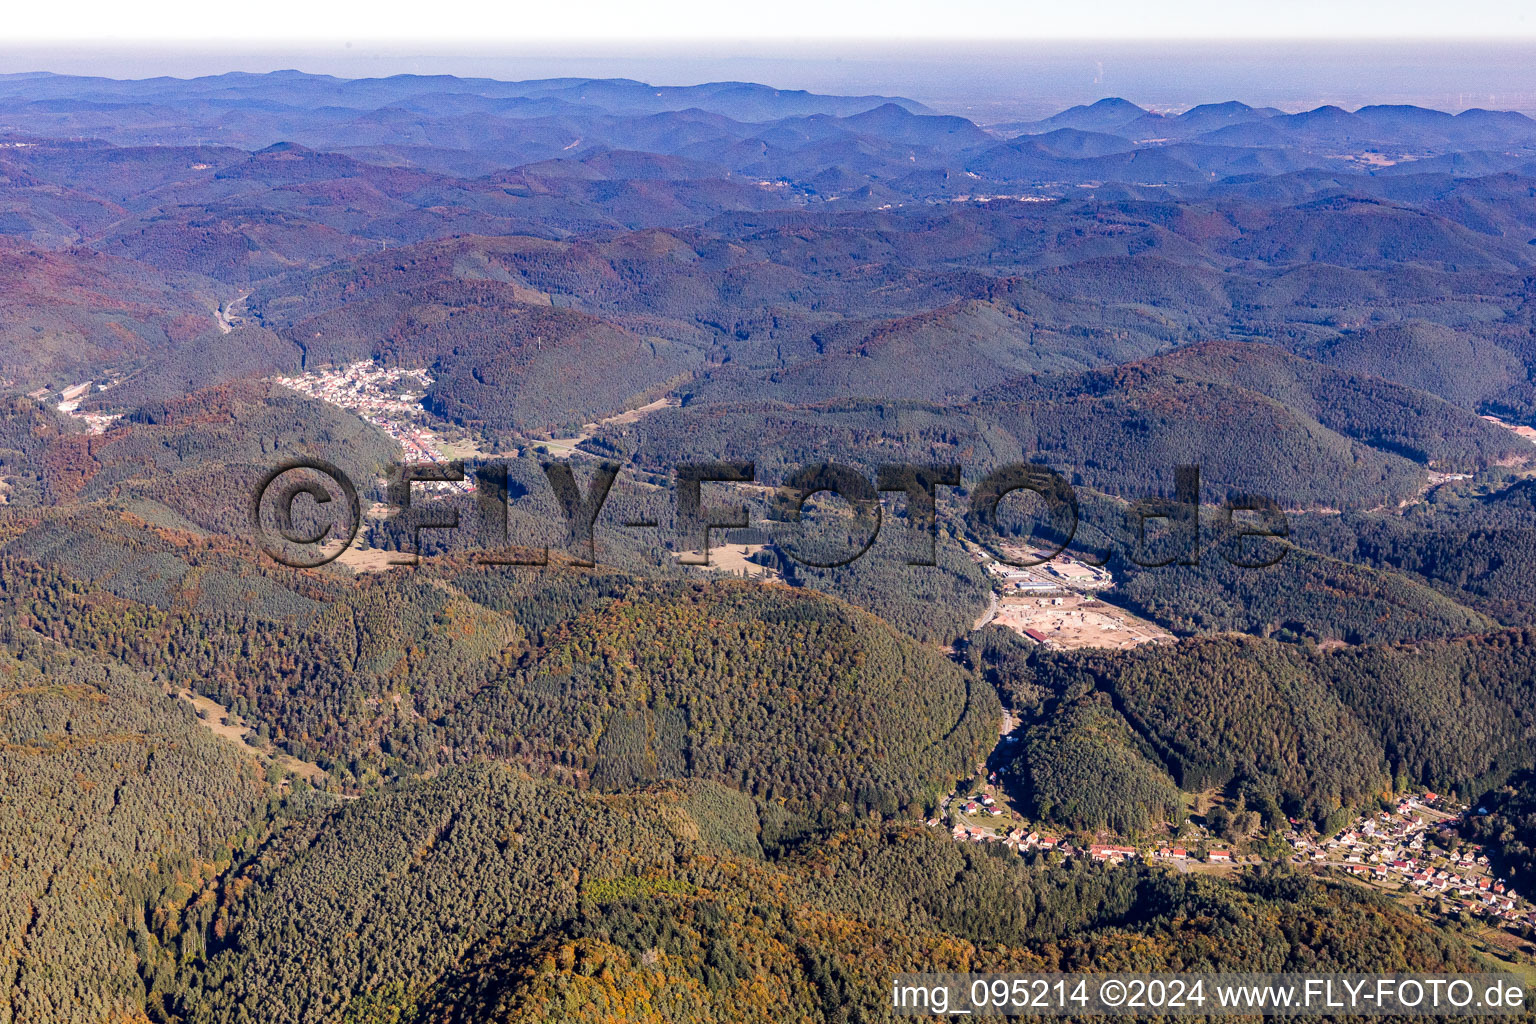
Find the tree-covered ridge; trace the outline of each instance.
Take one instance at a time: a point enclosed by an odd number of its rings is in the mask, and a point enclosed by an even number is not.
[[[0,400],[0,477],[4,482],[5,503],[25,506],[36,505],[50,497],[58,482],[59,468],[49,453],[68,447],[67,435],[83,433],[81,429],[56,412],[40,405],[31,399],[18,396],[7,396]]]
[[[566,704],[576,700],[609,717],[581,743],[578,734],[555,738],[555,746],[594,759],[594,770],[621,784],[682,772],[716,779],[754,795],[800,807],[846,802],[886,814],[917,811],[937,800],[939,784],[967,771],[995,734],[996,698],[935,652],[899,639],[872,617],[800,591],[737,585],[673,588],[585,613],[546,633],[538,647],[519,659],[514,676],[477,696],[476,706],[494,705],[499,692],[558,693]]]
[[[1460,636],[1495,628],[1497,622],[1407,574],[1387,571],[1315,553],[1294,542],[1284,544],[1285,557],[1274,565],[1258,568],[1231,565],[1218,551],[1207,550],[1198,566],[1171,565],[1148,569],[1124,561],[1116,565],[1124,577],[1106,597],[1181,634],[1233,631],[1280,639],[1377,643]]]
[[[770,1022],[792,1013],[810,1020],[889,1020],[889,978],[915,964],[985,972],[1235,969],[1252,962],[1290,970],[1401,962],[1435,965],[1473,962],[1438,937],[1418,930],[1404,931],[1402,914],[1343,890],[1302,887],[1254,895],[1188,882],[1161,887],[1149,881],[1141,886],[1130,923],[1091,918],[1094,939],[1039,942],[1037,948],[983,949],[945,932],[904,934],[911,929],[802,912],[787,924],[773,919],[771,909],[647,904],[571,928],[576,937],[550,939],[503,969],[502,977],[480,969],[473,991],[453,988],[432,995],[418,1019],[529,1024],[556,1016],[578,1022],[620,1018],[648,1022]],[[1309,936],[1316,948],[1294,940],[1312,920],[1329,924]],[[645,948],[649,935],[658,933],[662,941]],[[616,941],[588,938],[618,932]]]
[[[388,436],[346,411],[266,381],[241,380],[139,405],[101,434],[88,433],[66,418],[25,398],[13,398],[0,405],[0,475],[7,479],[7,505],[56,512],[62,507],[108,501],[132,507],[138,514],[184,530],[250,539],[250,505],[262,476],[285,459],[316,458],[335,463],[363,488],[399,457],[399,447]]]
[[[1255,343],[1204,343],[1114,368],[1004,376],[966,395],[910,396],[897,386],[853,390],[855,401],[836,393],[796,395],[793,379],[778,380],[742,396],[712,394],[707,384],[690,387],[684,405],[603,429],[586,446],[594,454],[631,459],[645,470],[664,472],[679,461],[725,458],[754,461],[762,479],[773,484],[806,462],[841,461],[869,471],[884,461],[962,463],[970,482],[1001,466],[1026,460],[1052,466],[1078,485],[1131,499],[1172,488],[1175,465],[1200,465],[1206,499],[1216,502],[1238,494],[1265,494],[1286,508],[1342,508],[1356,510],[1396,506],[1420,494],[1429,471],[1470,472],[1536,458],[1533,446],[1441,397],[1374,377],[1350,374]],[[952,355],[941,340],[921,355],[892,361],[893,375],[929,361],[944,366]]]
[[[1082,711],[1074,702],[1050,703],[1050,696],[1111,701],[1121,723],[1135,732],[1135,749],[1149,750],[1184,791],[1224,788],[1274,818],[1281,812],[1321,823],[1340,808],[1359,805],[1388,789],[1417,785],[1473,797],[1525,767],[1533,755],[1528,724],[1536,709],[1536,640],[1528,631],[1512,630],[1451,640],[1322,649],[1237,637],[1204,638],[1126,652],[1034,653],[1026,658],[995,645],[978,653],[988,672],[1005,677],[1012,692],[1036,697],[1034,739],[1064,733],[1069,739]],[[1086,760],[1074,742],[1040,746],[1022,774],[1026,782],[1070,773]],[[1095,759],[1111,764],[1125,742],[1112,731],[1098,735]],[[1146,794],[1139,805],[1148,816],[1160,810],[1162,797]],[[1055,791],[1044,787],[1029,798],[1055,800]]]
[[[1422,469],[1401,455],[1374,448],[1320,424],[1305,412],[1232,382],[1188,379],[1162,372],[1155,364],[1140,364],[1064,378],[1042,378],[988,394],[988,408],[1038,461],[1066,468],[1080,484],[1131,498],[1172,488],[1175,465],[1201,465],[1202,486],[1214,501],[1241,494],[1264,494],[1285,507],[1365,508],[1399,502],[1416,492],[1422,480]]]
[[[1092,832],[1107,830],[1123,836],[1146,832],[1168,821],[1180,820],[1183,799],[1175,783],[1125,721],[1115,711],[1107,695],[1095,694],[1078,700],[1064,700],[1044,714],[1038,723],[1029,728],[1009,766],[1009,774],[1018,777],[1032,805],[1029,813],[1038,820],[1059,822],[1077,830]]]
[[[1470,837],[1487,845],[1493,860],[1501,873],[1514,879],[1522,890],[1529,890],[1532,884],[1536,884],[1536,798],[1532,786],[1532,772],[1528,769],[1516,774],[1508,783],[1482,795],[1478,800],[1475,813],[1469,820],[1466,832]]]
[[[980,567],[954,539],[952,528],[941,528],[932,556],[935,564],[920,564],[929,558],[925,541],[909,533],[909,520],[886,515],[874,545],[851,564],[826,568],[798,564],[778,546],[768,546],[758,557],[762,563],[778,571],[791,584],[834,596],[871,612],[921,643],[949,645],[969,632],[977,617],[986,610],[991,585]],[[758,533],[769,541],[779,535],[780,524],[773,524]]]
[[[1515,605],[1489,605],[1488,588],[1514,594],[1519,588],[1518,550],[1496,551],[1496,545],[1521,541],[1520,488],[1457,505],[1436,494],[1424,512],[1348,517],[1349,528],[1330,517],[1295,516],[1299,543],[1333,558],[1295,547],[1279,565],[1263,570],[1232,568],[1221,555],[1219,510],[1206,509],[1204,558],[1198,568],[1168,566],[1146,571],[1128,560],[1124,504],[1080,485],[1079,548],[1112,544],[1123,556],[1112,565],[1122,579],[1110,598],[1182,634],[1234,628],[1262,635],[1373,642],[1456,635],[1489,628],[1490,620],[1462,605],[1487,606],[1506,622],[1523,622]],[[93,498],[119,504],[134,518],[193,537],[201,533],[247,538],[248,501],[258,476],[278,459],[297,455],[334,454],[364,486],[390,456],[388,440],[340,411],[276,387],[245,382],[202,391],[174,402],[150,404],[104,436],[44,430],[40,441],[21,412],[7,418],[46,466],[74,466],[55,473],[78,503]],[[916,549],[906,536],[902,499],[887,496],[888,516],[875,548],[852,565],[828,570],[794,564],[771,547],[764,557],[792,583],[833,594],[873,611],[923,641],[947,643],[962,635],[984,608],[985,580],[952,538],[967,491],[940,488],[946,518],[935,567],[908,567]],[[184,575],[157,541],[114,565],[111,540],[100,546],[94,508],[65,526],[59,511],[36,513],[49,527],[14,548],[70,566],[70,570],[123,593],[155,591]],[[675,537],[672,489],[656,489],[626,466],[599,519],[599,558],[632,571],[676,574],[663,542]],[[509,514],[510,536],[527,543],[563,544],[563,518],[540,468],[530,460],[515,459],[508,472],[516,497]],[[816,416],[796,417],[804,445],[783,454],[817,459],[819,442],[872,476],[880,460],[902,457],[904,442],[893,436],[871,446],[844,448],[836,431],[818,432]],[[474,502],[459,497],[460,529],[424,531],[421,544],[428,553],[484,549]],[[917,449],[921,458],[962,458],[985,451],[985,461],[966,465],[965,484],[1003,459],[1003,447],[974,448],[958,434],[953,445]],[[369,542],[389,548],[415,548],[402,522],[369,518],[364,531]],[[852,407],[831,418],[869,416],[876,431],[917,411],[892,406]],[[645,517],[661,523],[656,535],[625,530],[618,524]],[[753,521],[773,529],[758,495],[747,495]],[[1470,532],[1465,560],[1452,547],[1464,522]],[[1433,566],[1413,554],[1413,543],[1432,545]],[[1423,571],[1467,580],[1464,591]],[[249,578],[249,571],[226,562],[220,572]],[[109,578],[81,565],[87,561],[114,569]],[[923,429],[938,428],[933,410],[925,411]],[[726,448],[727,455],[747,457],[757,448]],[[697,456],[699,447],[671,452],[678,458]],[[1172,467],[1144,467],[1152,479]],[[666,423],[665,410],[641,421]],[[280,587],[285,574],[265,574]]]
[[[722,814],[748,836],[756,824],[749,800],[706,784],[655,789],[624,797],[583,795],[500,768],[461,768],[344,806],[325,819],[312,819],[243,867],[214,894],[207,955],[188,962],[171,1007],[193,1022],[256,1020],[279,1022],[607,1020],[729,1022],[785,1019],[885,1019],[890,975],[905,970],[1280,970],[1465,969],[1476,963],[1465,948],[1363,892],[1285,875],[1228,883],[1088,864],[1047,868],[960,844],[915,825],[862,826],[829,834],[786,857],[766,862],[706,834],[708,820]]]
[[[646,580],[608,571],[476,569],[464,564],[356,579],[257,571],[206,542],[175,543],[163,533],[75,519],[30,529],[11,544],[16,559],[2,565],[15,613],[61,643],[102,651],[213,698],[254,721],[279,748],[344,774],[355,782],[490,757],[620,788],[662,778],[707,777],[786,804],[795,815],[920,812],[986,752],[999,714],[995,694],[942,656],[866,613],[810,591],[735,582],[695,583]]]
[[[1536,121],[1508,113],[1381,107],[1290,114],[1231,103],[1164,116],[1113,99],[1042,121],[983,127],[897,97],[830,97],[739,83],[677,88],[579,78],[520,83],[410,76],[360,81],[287,73],[123,82],[35,73],[0,80],[0,496],[0,984],[0,1024],[101,1024],[864,1021],[885,1019],[889,976],[904,969],[1461,970],[1478,966],[1452,930],[1436,931],[1367,894],[1269,868],[1228,880],[1028,857],[916,824],[993,750],[1001,701],[1024,722],[997,757],[1030,812],[1078,831],[1141,831],[1178,818],[1185,788],[1219,789],[1243,821],[1336,823],[1390,786],[1493,793],[1479,828],[1507,867],[1529,871],[1532,647],[1536,619],[1531,444],[1479,414],[1536,424]],[[424,419],[441,450],[510,451],[508,537],[553,550],[546,569],[476,565],[472,497],[417,493],[461,512],[460,531],[428,530],[416,570],[287,569],[258,554],[245,522],[252,486],[279,459],[302,454],[340,464],[366,493],[398,447],[357,415],[270,382],[357,360],[430,374]],[[985,472],[1020,461],[1047,464],[1071,478],[1082,507],[1078,549],[1116,548],[1114,600],[1195,639],[1132,652],[1053,653],[998,625],[970,634],[995,587],[964,509]],[[894,494],[879,545],[850,568],[794,564],[764,495],[797,466],[831,460],[872,475],[881,463],[963,464],[963,484],[943,491],[936,567],[916,568]],[[1213,527],[1200,567],[1141,569],[1126,559],[1128,501],[1171,490],[1175,465],[1201,465],[1208,513],[1230,492],[1265,492],[1292,511],[1293,549],[1272,570],[1231,569]],[[711,581],[674,559],[676,462],[754,460],[758,486],[712,497],[747,502],[777,584]],[[588,482],[594,456],[625,464],[600,526],[596,569],[574,567],[542,462],[553,452]],[[409,518],[367,517],[362,536],[376,550],[413,548]],[[252,729],[237,745],[212,710],[194,719],[179,689],[213,697]]]
[[[1531,552],[1536,551],[1536,485],[1527,479],[1495,477],[1473,489],[1442,488],[1400,515],[1368,515],[1348,517],[1306,517],[1296,521],[1298,540],[1314,549],[1348,561],[1421,580],[1459,601],[1507,625],[1528,625],[1536,620],[1536,594]]]
[[[1532,663],[1536,634],[1522,628],[1460,639],[1404,646],[1371,646],[1338,650],[1324,660],[1332,686],[1382,738],[1387,762],[1395,773],[1443,790],[1453,790],[1469,798],[1529,764],[1533,756],[1530,727],[1536,670]]]
[[[1144,113],[1090,135],[1044,122],[996,130],[891,105],[851,114],[858,102],[837,98],[835,118],[751,105],[768,123],[665,109],[640,118],[587,91],[553,121],[533,112],[552,100],[501,96],[508,83],[455,83],[452,103],[470,102],[496,129],[464,132],[459,110],[427,114],[446,98],[402,84],[403,106],[355,116],[372,102],[331,83],[241,81],[241,94],[285,97],[241,108],[240,148],[205,145],[181,126],[90,123],[100,104],[79,97],[138,85],[17,79],[0,103],[34,138],[6,152],[8,247],[0,271],[14,308],[0,371],[30,385],[120,375],[119,412],[165,394],[165,381],[198,385],[365,355],[434,369],[433,407],[493,432],[586,422],[594,408],[615,412],[656,389],[680,386],[700,401],[961,400],[1025,373],[1071,373],[1125,363],[1215,338],[1265,342],[1311,361],[1243,384],[1261,394],[1278,381],[1308,417],[1343,435],[1437,459],[1487,442],[1439,409],[1400,402],[1402,386],[1428,391],[1465,410],[1531,416],[1529,118],[1483,112],[1483,125],[1425,110],[1406,118],[1366,110],[1279,118],[1249,110],[1252,122],[1215,128]],[[1401,145],[1401,137],[1442,152],[1443,159],[1368,168],[1329,147]],[[193,122],[222,103],[188,83],[156,97]],[[399,108],[437,124],[441,140],[405,146],[394,135]],[[1043,202],[964,202],[973,187]],[[67,96],[43,115],[24,95],[54,89]],[[1062,133],[1112,148],[1090,155],[1063,147]],[[1167,144],[1139,147],[1140,131],[1176,133]],[[1341,137],[1317,121],[1352,123]],[[1423,430],[1404,411],[1424,411]]]
[[[88,654],[69,650],[6,624],[0,663],[0,865],[0,981],[0,1013],[6,1021],[55,1021],[72,1024],[139,1018],[153,990],[180,956],[199,953],[202,935],[181,933],[182,920],[207,922],[196,907],[184,910],[203,886],[256,844],[282,798],[257,763],[201,726],[189,707],[137,672]]]
[[[855,466],[872,476],[880,463],[960,463],[975,475],[1021,459],[1026,452],[1006,430],[963,406],[889,399],[842,400],[808,404],[757,401],[709,402],[689,398],[683,405],[654,413],[636,422],[604,427],[582,447],[604,457],[628,459],[640,470],[668,474],[677,462],[705,458],[755,462],[757,479],[776,485],[803,465],[827,461]]]
[[[1531,538],[1525,485],[1495,482],[1505,474],[1497,470],[1472,481],[1446,483],[1404,507],[1340,515],[1326,511],[1257,516],[1249,523],[1208,498],[1201,508],[1198,548],[1186,530],[1155,544],[1141,544],[1135,537],[1129,502],[1077,486],[1079,519],[1068,552],[1107,564],[1117,583],[1102,596],[1181,635],[1238,632],[1292,642],[1375,644],[1451,638],[1529,624],[1532,606],[1521,595],[1529,589],[1520,568]],[[1067,533],[1038,516],[1004,520],[1005,530],[1037,530],[1041,542],[1066,543]],[[1241,536],[1248,529],[1280,531],[1282,537]],[[1433,560],[1415,569],[1416,556]],[[1172,557],[1173,564],[1145,565]],[[1487,486],[1492,493],[1467,493]],[[1187,557],[1199,564],[1177,564]]]
[[[132,637],[123,626],[110,626],[99,606],[112,604],[111,597],[186,617],[238,614],[257,620],[287,622],[305,619],[317,609],[316,598],[329,592],[326,584],[253,560],[250,541],[206,536],[156,503],[132,503],[115,507],[94,505],[33,512],[5,521],[7,570],[26,564],[9,598],[30,600],[27,607],[45,619],[59,616],[74,604],[87,609],[119,640],[143,645],[146,636]]]
[[[1194,344],[1150,362],[1161,371],[1182,378],[1234,385],[1269,397],[1341,435],[1444,471],[1463,471],[1533,454],[1522,440],[1427,389],[1403,386],[1380,374],[1351,373],[1290,354],[1271,346],[1227,342]]]
[[[429,367],[435,377],[424,402],[433,413],[454,422],[496,430],[533,431],[571,429],[622,407],[631,398],[683,378],[700,357],[695,344],[663,337],[569,309],[550,306],[548,297],[513,281],[488,279],[454,264],[426,260],[416,263],[405,287],[390,290],[370,289],[360,281],[344,306],[319,312],[308,308],[286,333],[303,345],[310,365],[343,365],[368,358],[390,366]]]
[[[207,960],[189,971],[193,990],[177,1010],[189,1020],[312,1021],[338,1019],[352,1002],[390,987],[415,988],[437,977],[475,942],[493,934],[535,935],[572,914],[584,892],[666,873],[693,845],[685,804],[664,798],[649,807],[634,799],[604,800],[533,780],[503,767],[482,766],[453,772],[346,805],[333,818],[304,823],[217,889]],[[289,956],[307,946],[316,956]]]
[[[1368,730],[1320,676],[1289,657],[1290,652],[1252,642],[1215,640],[1180,644],[1177,655],[1166,659],[1133,657],[1113,668],[1108,690],[1132,726],[1149,739],[1183,789],[1194,791],[1225,786],[1238,777],[1301,813],[1319,820],[1335,808],[1352,805],[1390,782]]]

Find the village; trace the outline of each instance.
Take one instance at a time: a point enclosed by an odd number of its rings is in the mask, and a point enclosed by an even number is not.
[[[1467,913],[1511,925],[1536,926],[1536,906],[1516,891],[1513,884],[1495,876],[1482,845],[1461,839],[1460,822],[1473,811],[1429,791],[1419,796],[1403,796],[1393,810],[1363,816],[1335,836],[1323,840],[1291,832],[1285,837],[1295,851],[1293,860],[1334,867],[1357,878],[1435,899],[1444,914]]]
[[[987,781],[964,797],[954,790],[941,799],[938,815],[926,821],[928,827],[939,828],[948,823],[954,841],[976,843],[1000,843],[1017,854],[1052,853],[1066,859],[1085,856],[1095,861],[1116,864],[1132,859],[1179,862],[1180,866],[1199,861],[1216,864],[1232,864],[1234,860],[1232,851],[1222,848],[1207,848],[1208,833],[1199,823],[1187,822],[1182,830],[1190,835],[1189,847],[1160,842],[1157,846],[1131,846],[1078,841],[1076,845],[1065,835],[1041,830],[1029,823],[1012,805],[1001,785],[998,770],[988,772],[983,764],[977,767],[978,781],[984,773]],[[1014,738],[1004,735],[1005,742]]]
[[[387,434],[401,446],[408,461],[441,463],[451,461],[424,422],[428,415],[421,401],[433,380],[426,369],[386,369],[370,361],[359,361],[341,368],[327,368],[297,376],[275,378],[277,383],[305,395],[346,409]],[[473,492],[473,483],[467,480],[424,484],[429,489]]]
[[[1120,837],[1054,832],[1029,821],[1012,806],[996,772],[980,766],[967,794],[949,793],[928,826],[948,829],[955,842],[998,843],[1019,855],[1082,858],[1112,866],[1139,860],[1185,872],[1225,874],[1277,859],[1280,849],[1290,864],[1333,873],[1411,901],[1419,909],[1442,915],[1468,914],[1508,929],[1536,926],[1536,907],[1493,871],[1483,848],[1460,838],[1459,823],[1472,811],[1432,792],[1403,796],[1391,807],[1363,815],[1328,837],[1293,819],[1288,829],[1263,841],[1222,842],[1195,815],[1161,841],[1129,843]],[[973,545],[966,546],[994,583],[993,606],[976,627],[992,620],[1049,649],[1126,648],[1172,640],[1165,631],[1099,599],[1115,582],[1109,571],[1065,554],[1046,560],[1046,552],[1019,545],[1004,545],[1001,559]],[[431,417],[421,402],[432,380],[426,369],[386,369],[368,360],[275,380],[296,392],[348,410],[388,434],[412,460],[442,463],[450,458],[427,425]],[[83,399],[114,384],[85,381],[57,391],[40,387],[29,396],[81,421],[94,433],[103,432],[118,417],[78,411]],[[753,549],[744,545],[739,559],[721,567],[745,574],[754,567],[744,559]],[[623,415],[634,418],[669,402],[665,399]],[[471,491],[466,481],[431,486]],[[1014,741],[1011,719],[1005,725],[1003,743]]]
[[[1277,860],[1342,876],[1409,901],[1414,908],[1441,916],[1467,914],[1506,929],[1536,928],[1536,905],[1494,872],[1483,846],[1461,838],[1460,825],[1472,810],[1434,792],[1404,795],[1390,808],[1363,814],[1331,836],[1320,835],[1306,823],[1290,820],[1288,829],[1263,841],[1245,839],[1237,843],[1221,842],[1199,821],[1189,819],[1169,838],[1130,844],[1117,837],[1070,835],[1031,823],[1013,808],[995,771],[985,774],[985,784],[971,786],[969,796],[953,792],[942,799],[938,814],[925,823],[932,828],[947,827],[955,842],[997,843],[1022,856],[1053,854],[1063,859],[1086,858],[1112,866],[1134,861],[1166,865],[1179,871],[1221,875]],[[979,765],[977,784],[986,769]]]

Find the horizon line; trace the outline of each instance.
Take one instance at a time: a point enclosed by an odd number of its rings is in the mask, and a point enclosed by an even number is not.
[[[896,48],[921,51],[947,48],[1010,49],[1020,46],[1105,45],[1141,47],[1220,44],[1267,46],[1318,45],[1446,46],[1481,45],[1504,47],[1536,46],[1536,29],[1526,33],[1481,34],[1330,34],[1273,35],[1187,34],[986,36],[890,36],[824,35],[745,36],[728,34],[708,36],[539,36],[502,40],[467,37],[337,36],[320,38],[250,37],[123,38],[119,37],[36,37],[0,43],[0,59],[17,51],[64,49],[99,52],[157,50],[266,55],[274,50],[351,49],[359,46],[384,47],[417,55],[479,57],[545,50],[551,47],[633,51],[661,47],[692,48],[725,44],[750,49],[774,49],[785,46]],[[440,47],[454,47],[453,52],[434,52]]]

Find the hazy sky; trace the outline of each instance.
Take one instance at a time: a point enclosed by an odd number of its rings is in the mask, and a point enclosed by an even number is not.
[[[1180,110],[1199,103],[1237,100],[1295,111],[1332,103],[1351,109],[1370,103],[1412,103],[1455,112],[1473,106],[1536,112],[1536,40],[1367,42],[1342,39],[1302,41],[1005,41],[988,43],[875,41],[630,42],[374,42],[208,43],[27,44],[0,37],[0,73],[48,71],[122,78],[177,77],[290,69],[355,78],[410,74],[448,74],[518,80],[557,77],[630,78],[667,86],[733,79],[826,93],[901,95],[987,123],[1042,116],[1071,105],[1117,95],[1158,110]]]
[[[76,1],[72,3],[12,3],[0,41],[0,73],[43,71],[136,78],[295,69],[354,78],[411,73],[480,76],[511,80],[551,77],[628,77],[668,86],[734,79],[830,93],[902,95],[989,123],[1036,116],[1113,94],[1167,111],[1232,99],[1296,111],[1330,103],[1352,108],[1369,103],[1414,103],[1450,111],[1475,106],[1536,112],[1536,0],[1105,0],[1080,3],[991,0],[773,0],[752,4],[714,0],[545,0],[527,2],[262,0],[258,3]]]
[[[1229,38],[1530,38],[1536,34],[1532,0],[1270,0],[1094,0],[1074,4],[1059,0],[772,0],[753,4],[720,0],[553,0],[486,2],[399,0],[265,0],[259,3],[222,3],[205,0],[77,0],[69,3],[16,2],[7,6],[4,34],[9,43],[79,40],[300,42],[459,41],[478,45],[554,40],[863,38],[917,40]]]

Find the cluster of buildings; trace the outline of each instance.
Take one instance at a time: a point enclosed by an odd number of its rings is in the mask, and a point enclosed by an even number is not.
[[[1170,634],[1122,609],[1105,604],[1101,595],[1115,586],[1112,573],[1075,556],[1014,543],[1004,543],[997,556],[975,544],[967,545],[970,555],[991,579],[994,593],[991,609],[978,623],[976,629],[993,622],[1012,629],[1041,646],[1053,649],[1101,648],[1128,649],[1145,643],[1171,640]]]
[[[1113,575],[1103,568],[1086,564],[1062,553],[1052,560],[1039,565],[1017,566],[990,559],[984,561],[987,570],[998,578],[1004,590],[1026,595],[1064,595],[1069,593],[1092,592],[1113,587]],[[1047,553],[1024,551],[1021,560],[1028,560],[1040,557]]]
[[[433,380],[426,369],[386,369],[370,361],[359,361],[344,367],[324,369],[299,376],[278,378],[279,383],[304,395],[344,408],[385,432],[402,447],[407,462],[449,462],[423,421],[427,414],[421,401]],[[467,480],[425,485],[428,489],[455,490],[471,494],[474,485]]]
[[[1467,912],[1506,925],[1536,926],[1536,907],[1517,892],[1513,885],[1494,876],[1482,846],[1459,840],[1458,827],[1463,808],[1456,808],[1432,792],[1402,798],[1393,810],[1364,815],[1335,836],[1322,838],[1294,827],[1283,835],[1292,849],[1292,862],[1339,870],[1365,881],[1387,884],[1396,882],[1428,897],[1435,897],[1447,913]],[[980,823],[1005,814],[988,786],[978,797],[960,800],[952,794],[942,802],[940,816],[928,820],[929,827],[943,827],[947,813],[953,840],[972,843],[997,842],[1020,854],[1035,851],[1054,851],[1066,857],[1086,856],[1099,863],[1118,864],[1137,859],[1179,865],[1200,860],[1212,865],[1233,865],[1240,859],[1230,849],[1213,847],[1201,838],[1201,850],[1167,843],[1145,847],[1105,843],[1077,847],[1055,835],[1018,826],[1005,830]]]
[[[983,795],[979,802],[974,800],[968,801],[960,808],[966,815],[974,815],[982,813],[986,813],[992,816],[1002,816],[1003,810],[991,795]]]
[[[433,380],[425,369],[387,369],[365,360],[344,367],[323,369],[298,376],[278,378],[278,382],[305,395],[343,407],[365,418],[409,417],[423,414],[421,400]]]
[[[121,418],[120,414],[94,413],[82,413],[78,411],[81,402],[91,391],[94,381],[87,380],[67,387],[57,392],[46,386],[38,388],[28,393],[28,397],[41,403],[53,401],[58,411],[84,423],[89,433],[102,434],[115,421]],[[96,385],[97,391],[105,391],[114,385],[116,380],[105,384]]]
[[[1117,864],[1139,857],[1149,860],[1184,862],[1197,857],[1184,847],[1167,845],[1143,851],[1133,846],[1098,844],[1078,847],[1056,835],[1040,832],[1020,826],[1002,829],[1013,821],[990,824],[991,819],[1002,818],[1006,812],[995,795],[999,777],[998,772],[986,773],[985,766],[977,766],[978,777],[986,775],[986,783],[978,794],[961,799],[953,791],[941,800],[939,816],[929,819],[925,824],[935,828],[942,827],[948,816],[952,838],[960,842],[982,843],[991,842],[1000,843],[1018,854],[1055,851],[1064,857],[1087,856],[1098,862]],[[1231,863],[1234,856],[1226,849],[1211,849],[1204,856],[1210,863]],[[1192,826],[1203,835],[1203,829]]]
[[[1320,841],[1292,832],[1287,836],[1295,852],[1293,860],[1333,866],[1364,880],[1404,884],[1424,895],[1438,897],[1449,913],[1465,912],[1506,923],[1536,926],[1536,907],[1521,896],[1513,886],[1492,875],[1487,855],[1479,844],[1458,841],[1458,819],[1464,808],[1452,808],[1433,792],[1403,798],[1393,811],[1364,816],[1336,836]]]
[[[950,831],[955,841],[979,843],[986,842],[1001,842],[1011,850],[1021,854],[1033,850],[1047,851],[1054,850],[1068,857],[1076,855],[1080,852],[1077,848],[1054,835],[1030,831],[1026,833],[1022,828],[1013,828],[1004,835],[977,826],[955,823]],[[938,827],[943,823],[935,817],[926,823],[933,827]]]
[[[1107,844],[1091,844],[1085,847],[1077,847],[1055,835],[1016,827],[1003,834],[978,826],[958,822],[952,825],[951,835],[957,842],[997,842],[1018,853],[1055,851],[1064,857],[1087,856],[1097,862],[1115,864],[1138,858],[1163,862],[1186,862],[1199,859],[1199,855],[1181,846],[1164,845],[1146,851],[1134,846]],[[1214,864],[1234,863],[1234,855],[1227,849],[1210,849],[1204,855],[1204,861]],[[926,823],[938,828],[943,822],[936,817]],[[967,803],[962,811],[973,805]]]

